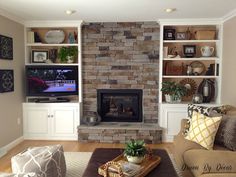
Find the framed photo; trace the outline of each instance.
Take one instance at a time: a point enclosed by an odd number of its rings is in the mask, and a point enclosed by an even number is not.
[[[45,62],[48,58],[48,52],[49,54],[48,50],[32,50],[32,63],[45,63]]]
[[[0,59],[13,60],[13,39],[10,37],[5,36],[1,35],[0,36]]]
[[[10,92],[14,91],[14,74],[13,70],[0,70],[0,93],[6,92]]]
[[[183,48],[183,52],[185,56],[185,57],[189,57],[190,58],[195,56],[196,52],[196,45],[184,45]]]
[[[175,40],[175,29],[164,29],[164,40]]]
[[[177,32],[176,35],[176,39],[179,40],[186,40],[186,33],[184,32]]]

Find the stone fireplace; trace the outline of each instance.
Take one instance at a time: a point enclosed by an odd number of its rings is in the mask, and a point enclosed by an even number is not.
[[[84,125],[78,126],[78,137],[80,141],[91,142],[112,142],[123,143],[131,139],[143,139],[147,142],[156,143],[161,141],[161,130],[158,126],[158,98],[159,58],[159,43],[160,29],[157,22],[111,22],[103,23],[84,23],[82,30],[82,43],[83,99],[83,115],[87,115],[98,110],[102,116],[103,119],[101,124],[91,127]],[[136,90],[140,90],[142,97],[138,93],[132,94],[128,96],[124,94],[122,90],[127,91]],[[110,93],[118,89],[120,94],[116,93]],[[109,93],[100,92],[99,90],[105,90]]]
[[[142,90],[140,89],[98,89],[97,92],[97,102],[98,112],[101,117],[101,122],[142,122]]]

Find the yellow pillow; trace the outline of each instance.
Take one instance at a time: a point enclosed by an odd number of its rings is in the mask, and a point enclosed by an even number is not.
[[[196,142],[197,143],[209,150],[213,148],[214,142],[215,137],[220,123],[222,118],[221,116],[217,117],[209,117],[194,111],[191,119],[189,131],[185,139]]]

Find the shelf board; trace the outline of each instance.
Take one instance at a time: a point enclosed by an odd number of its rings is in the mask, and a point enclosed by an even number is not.
[[[195,61],[193,60],[203,61],[207,61],[211,60],[216,61],[220,59],[217,57],[200,57],[198,58],[163,58],[163,60],[168,61],[181,61],[179,60],[192,61],[192,60]]]
[[[161,104],[170,105],[176,105],[174,104],[180,105],[189,104],[193,104],[192,101],[182,101],[179,103],[168,103],[164,101],[162,101]],[[219,104],[219,102],[218,104],[215,100],[214,102],[206,103],[201,103],[197,105],[204,106],[204,105],[207,106],[208,105],[209,106],[213,105],[212,106]]]
[[[195,76],[181,75],[176,76],[168,75],[164,75],[161,77],[166,78],[206,78],[211,79],[209,78],[215,79],[213,78],[217,78],[220,76],[205,76],[203,75],[199,76]]]
[[[64,65],[69,66],[77,66],[80,64],[76,63],[26,63],[27,66],[32,66],[37,65],[35,66],[39,65],[52,66],[66,66]]]
[[[79,46],[79,44],[78,43],[72,44],[65,44],[67,43],[59,44],[52,44],[38,43],[27,43],[26,46],[31,47],[37,46],[38,47],[43,46],[44,47],[55,46],[59,46],[57,47],[62,46]]]
[[[221,40],[165,40],[162,42],[167,43],[203,43],[201,42],[212,43],[218,42]]]

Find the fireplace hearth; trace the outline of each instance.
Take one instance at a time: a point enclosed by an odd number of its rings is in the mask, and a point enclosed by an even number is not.
[[[103,122],[142,122],[142,90],[138,89],[98,89],[97,92],[97,101],[98,113],[100,114],[102,123]]]

